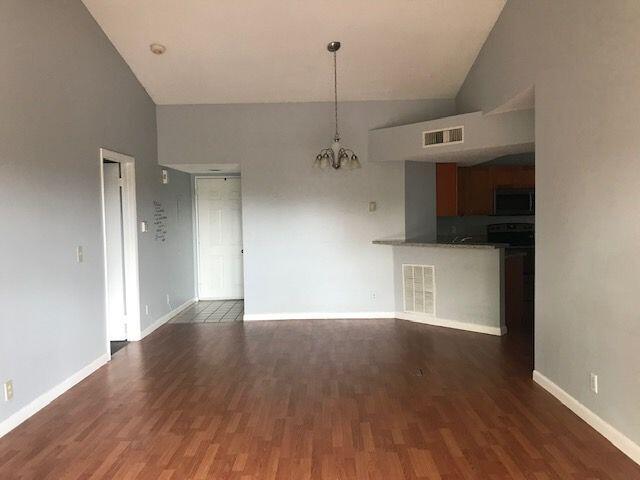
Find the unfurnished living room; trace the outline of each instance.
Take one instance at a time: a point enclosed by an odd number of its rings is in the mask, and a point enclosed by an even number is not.
[[[640,479],[640,55],[640,0],[0,0],[0,479],[265,480]]]

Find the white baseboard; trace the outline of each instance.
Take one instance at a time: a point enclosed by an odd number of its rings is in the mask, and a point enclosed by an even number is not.
[[[555,383],[538,371],[534,369],[533,376],[533,380],[555,397],[562,403],[593,428],[606,438],[616,447],[635,462],[640,464],[640,446],[634,442],[614,427],[585,406]]]
[[[431,325],[473,332],[499,336],[506,334],[507,330],[506,326],[496,326],[498,327],[469,323],[446,319],[425,315],[403,312],[395,312],[395,318]]]
[[[141,334],[140,338],[129,339],[133,341],[138,341],[150,334],[158,328],[163,325],[172,318],[180,313],[195,303],[197,299],[192,298],[176,308],[166,314],[162,316],[158,319],[151,325],[144,329]]]
[[[31,402],[0,423],[0,438],[18,426],[43,408],[108,362],[110,356],[105,353],[60,383],[41,395]]]
[[[283,320],[290,320],[323,319],[375,319],[386,318],[390,319],[395,317],[394,312],[359,312],[337,313],[312,313],[307,312],[303,313],[287,313],[265,314],[246,314],[242,317],[244,321],[260,321]]]
[[[196,301],[229,301],[244,300],[244,298],[238,298],[218,297],[201,297],[196,299]]]
[[[262,321],[285,320],[334,319],[394,319],[394,318],[445,327],[475,332],[500,336],[506,334],[506,327],[493,327],[423,316],[418,314],[411,314],[403,312],[359,312],[327,313],[306,312],[302,313],[286,313],[264,314],[244,314],[243,321]]]

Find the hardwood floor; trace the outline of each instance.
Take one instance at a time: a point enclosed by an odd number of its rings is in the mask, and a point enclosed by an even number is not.
[[[391,320],[323,321],[300,321],[167,324],[141,342],[129,344],[107,365],[0,440],[0,479],[9,479],[289,479],[533,479],[640,479],[640,468],[531,380],[529,343],[515,336],[501,338]]]

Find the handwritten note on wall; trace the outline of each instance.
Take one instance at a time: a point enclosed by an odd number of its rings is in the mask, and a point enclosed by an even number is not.
[[[167,216],[164,208],[160,202],[154,200],[154,229],[155,233],[154,238],[157,241],[165,242],[167,235]]]

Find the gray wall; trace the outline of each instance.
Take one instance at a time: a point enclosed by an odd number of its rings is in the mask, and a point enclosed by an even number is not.
[[[137,194],[139,218],[152,220],[153,200],[161,201],[170,215],[169,240],[163,244],[155,242],[150,234],[139,236],[140,257],[141,303],[150,305],[151,316],[142,318],[143,328],[168,310],[164,294],[169,293],[176,304],[194,295],[192,263],[181,260],[192,256],[189,176],[172,172],[171,184],[162,187],[157,159],[155,106],[80,1],[46,0],[37,1],[7,0],[0,3],[0,122],[0,265],[0,381],[14,379],[15,398],[10,402],[0,402],[0,422],[31,401],[105,353],[104,287],[100,214],[98,148],[105,147],[135,156],[137,163]],[[171,217],[172,205],[180,194],[185,200],[184,222],[176,227]],[[77,245],[85,246],[85,263],[76,264],[75,251]]]
[[[640,162],[640,128],[638,123],[640,64],[637,48],[640,43],[640,3],[636,0],[603,1],[599,0],[509,0],[456,99],[461,111],[490,110],[535,83],[536,131],[536,311],[535,368],[635,442],[640,442],[640,353],[640,322],[638,316],[638,286],[640,282],[640,257],[637,252],[640,235]],[[589,391],[589,372],[598,373],[600,392],[597,396]]]
[[[367,132],[371,128],[411,122],[448,115],[454,110],[452,99],[399,102],[357,102],[340,104],[342,140],[362,158],[362,169],[354,171],[322,171],[311,168],[317,151],[328,146],[333,134],[331,103],[185,106],[158,106],[159,157],[162,164],[225,163],[240,163],[242,175],[242,192],[246,314],[392,312],[394,308],[391,250],[373,246],[371,240],[404,235],[404,168],[402,163],[372,163],[367,160]],[[368,213],[369,201],[376,201],[379,207],[375,213]]]
[[[428,162],[417,162],[407,161],[405,165],[405,238],[411,240],[435,241],[437,236],[436,211],[436,165]]]
[[[403,312],[404,306],[402,264],[433,265],[435,270],[436,310],[436,318],[445,322],[461,322],[460,328],[484,327],[498,335],[503,325],[502,290],[502,272],[504,260],[501,249],[468,248],[462,247],[392,247],[379,245],[378,248],[392,249],[394,256],[394,289],[396,301],[396,312]]]
[[[520,153],[532,150],[534,139],[534,115],[532,111],[522,110],[484,116],[482,112],[476,112],[379,129],[370,132],[368,137],[371,161],[391,161],[422,160],[434,162],[443,162],[454,161],[460,164],[477,164],[503,155]],[[423,148],[423,132],[452,127],[464,127],[464,143],[441,144],[431,148]]]
[[[169,169],[169,184],[161,185],[160,167],[156,163],[156,156],[154,162],[143,168],[143,178],[137,178],[137,189],[138,195],[148,187],[142,205],[138,196],[138,216],[140,220],[147,220],[150,228],[149,233],[139,233],[141,324],[143,330],[165,314],[195,297],[194,255],[191,175],[175,170]],[[167,228],[166,241],[155,241],[153,229],[153,201],[160,202],[167,218],[166,223]],[[149,315],[145,314],[144,305],[149,305]],[[169,304],[165,296],[169,294]]]

